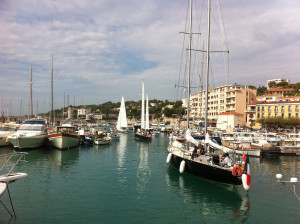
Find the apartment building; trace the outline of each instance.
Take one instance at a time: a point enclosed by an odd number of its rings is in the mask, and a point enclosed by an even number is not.
[[[218,115],[225,112],[236,112],[242,115],[242,124],[245,125],[246,123],[246,116],[245,112],[246,108],[249,103],[253,103],[256,99],[256,90],[251,89],[246,86],[242,85],[235,84],[233,85],[226,85],[214,88],[209,89],[208,96],[208,122],[210,126],[215,127],[217,123]],[[191,106],[190,117],[199,120],[205,116],[205,90],[200,92],[196,93],[191,96]]]
[[[287,79],[278,78],[276,79],[267,80],[267,88],[268,90],[271,89],[269,84],[272,82],[275,82],[277,84],[281,82],[287,82],[289,85],[290,81],[291,80]]]
[[[287,97],[282,97],[280,98],[276,101],[270,102],[272,101],[257,102],[256,105],[256,119],[266,118],[279,117],[285,118],[294,117],[299,118],[300,97],[300,96],[291,96]]]

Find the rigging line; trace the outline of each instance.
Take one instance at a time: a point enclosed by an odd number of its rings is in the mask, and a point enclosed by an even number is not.
[[[223,42],[223,50],[224,48],[228,50],[229,49],[228,44],[227,37],[225,29],[223,17],[220,1],[219,0],[217,1],[218,9],[219,18],[221,26],[221,31]],[[228,84],[229,80],[229,55],[225,56],[225,54],[223,54],[224,65],[226,78],[226,84]],[[227,58],[227,62],[226,60]]]
[[[184,53],[185,39],[186,39],[185,36],[184,34],[184,36],[182,46],[181,57],[180,61],[180,65],[178,77],[178,85],[180,81],[180,77],[182,73],[182,69],[183,57]],[[187,3],[186,15],[185,30],[184,28],[185,32],[187,28],[188,14],[189,7]],[[176,99],[178,99],[178,91],[177,89]]]

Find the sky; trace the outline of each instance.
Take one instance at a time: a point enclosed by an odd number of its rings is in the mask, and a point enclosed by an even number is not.
[[[175,101],[180,99],[180,95],[174,86],[183,77],[186,70],[184,66],[188,36],[179,32],[188,32],[187,19],[188,0],[26,0],[0,0],[0,109],[8,115],[26,114],[29,108],[30,66],[32,66],[34,112],[44,112],[50,109],[50,90],[51,58],[53,54],[54,108],[62,108],[69,98],[69,104],[81,105],[100,104],[108,101],[120,102],[123,95],[126,101],[141,99],[142,79],[145,83],[145,91],[151,99]],[[232,0],[220,1],[212,0],[211,51],[229,51],[229,53],[211,53],[210,86],[216,87],[221,85],[238,83],[246,85],[265,86],[268,79],[279,78],[287,78],[293,83],[299,82],[300,60],[300,0]],[[207,46],[207,3],[194,0],[192,49],[202,50],[202,46]],[[203,52],[193,51],[197,69],[192,72],[202,71]],[[194,78],[191,85],[200,83]]]

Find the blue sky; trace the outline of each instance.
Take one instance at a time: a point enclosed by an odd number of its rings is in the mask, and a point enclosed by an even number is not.
[[[0,106],[11,104],[13,114],[19,114],[21,99],[23,114],[28,111],[30,64],[33,68],[33,101],[39,112],[48,111],[50,107],[50,85],[51,55],[54,54],[54,108],[63,107],[64,94],[69,95],[70,103],[76,105],[83,104],[99,104],[107,101],[120,102],[122,94],[128,100],[140,100],[142,80],[145,80],[145,90],[151,99],[176,101],[180,97],[174,88],[179,75],[181,58],[183,43],[183,35],[178,33],[185,30],[187,6],[187,0],[147,0],[143,1],[135,0],[32,0],[0,0]],[[300,60],[300,2],[296,0],[258,0],[248,1],[227,0],[221,2],[222,14],[229,52],[229,77],[225,77],[223,58],[213,55],[210,85],[217,86],[235,83],[259,86],[266,85],[266,80],[274,78],[287,78],[294,82],[299,82]],[[221,40],[217,30],[218,13],[217,1],[212,1],[212,50],[220,50],[224,46],[215,44]],[[206,17],[206,1],[195,1],[195,20],[205,23]],[[200,30],[201,34],[200,43],[205,43],[206,25],[201,25]],[[198,62],[198,71],[201,63]]]

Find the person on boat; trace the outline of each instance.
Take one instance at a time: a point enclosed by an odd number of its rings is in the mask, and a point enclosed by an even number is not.
[[[226,166],[230,167],[231,165],[231,160],[228,154],[229,153],[226,153],[222,156],[226,157],[223,159],[223,163],[221,165],[222,167]]]
[[[193,159],[199,156],[198,153],[198,148],[199,147],[195,146],[191,156],[192,160]]]

